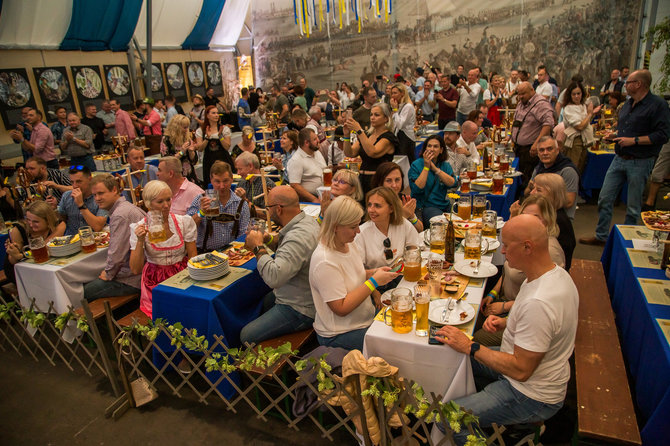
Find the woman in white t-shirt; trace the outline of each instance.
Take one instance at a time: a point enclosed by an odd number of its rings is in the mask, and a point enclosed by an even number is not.
[[[410,245],[420,246],[422,242],[420,235],[409,221],[403,217],[401,203],[396,193],[388,187],[379,187],[370,191],[366,197],[367,212],[369,220],[360,226],[360,234],[356,236],[355,241],[361,251],[365,268],[375,268],[391,265],[394,259],[403,254],[405,246]],[[379,289],[380,293],[396,286],[397,281]]]
[[[309,280],[316,311],[314,326],[319,344],[351,350],[357,349],[362,351],[365,333],[373,320],[375,311],[370,295],[374,296],[377,306],[381,305],[379,292],[374,289],[386,284],[399,276],[387,267],[365,270],[361,251],[353,241],[359,230],[359,223],[364,213],[359,204],[349,196],[340,196],[333,201],[325,212],[320,234],[320,241],[311,258]]]
[[[130,225],[131,232],[130,239],[130,267],[134,274],[142,273],[140,308],[144,313],[151,317],[152,313],[152,291],[156,285],[186,268],[188,259],[197,254],[196,242],[197,234],[197,228],[192,218],[187,215],[177,215],[170,212],[172,197],[172,192],[169,186],[162,181],[154,180],[147,183],[143,190],[143,199],[148,209],[162,211],[163,221],[163,229],[168,236],[164,242],[150,243],[147,237],[147,222],[146,218]]]

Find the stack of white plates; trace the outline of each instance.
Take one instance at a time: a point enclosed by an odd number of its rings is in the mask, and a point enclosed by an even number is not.
[[[64,257],[72,255],[78,253],[81,249],[81,242],[77,235],[76,241],[69,243],[72,237],[56,237],[51,240],[47,245],[49,251],[49,255],[53,257]]]
[[[206,281],[213,280],[226,275],[230,272],[229,264],[227,259],[211,253],[207,253],[191,258],[188,263],[188,269],[190,277],[195,280],[202,281]],[[207,265],[208,262],[212,263],[211,265]],[[213,262],[218,261],[217,264]]]

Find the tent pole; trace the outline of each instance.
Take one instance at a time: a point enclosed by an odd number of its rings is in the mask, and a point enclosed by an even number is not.
[[[151,89],[152,81],[152,0],[146,0],[146,16],[147,24],[146,22],[147,33],[146,40],[147,46],[146,50],[147,52],[145,69],[147,74],[145,78],[145,96],[152,98],[152,87]]]

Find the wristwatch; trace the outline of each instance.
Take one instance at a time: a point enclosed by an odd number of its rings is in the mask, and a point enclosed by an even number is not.
[[[634,139],[635,144],[638,145],[639,143],[639,138],[637,135]]]
[[[481,346],[479,343],[475,342],[474,341],[471,345],[470,353],[469,355],[474,358],[475,353],[479,350]]]
[[[253,251],[254,255],[258,255],[258,254],[261,250],[265,250],[265,249],[264,245],[259,245],[255,247],[254,246]]]
[[[86,205],[81,205],[83,206],[79,206],[78,209],[81,210],[87,209]]]
[[[362,131],[364,130],[360,129],[357,131],[356,132],[357,135],[360,135],[364,132]]]

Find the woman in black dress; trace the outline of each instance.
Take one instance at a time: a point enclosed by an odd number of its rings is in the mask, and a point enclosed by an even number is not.
[[[371,189],[370,182],[372,177],[381,163],[393,161],[393,157],[399,146],[399,142],[392,130],[392,116],[390,108],[385,103],[377,103],[372,106],[370,114],[370,129],[365,133],[360,124],[351,117],[347,117],[344,126],[344,151],[346,156],[351,157],[361,156],[362,164],[360,168],[362,186],[365,194]],[[352,145],[351,138],[352,133],[356,133],[356,140]]]
[[[197,150],[204,152],[203,159],[203,178],[205,183],[209,183],[210,173],[210,169],[215,161],[223,161],[229,164],[234,169],[234,161],[229,151],[231,146],[231,130],[224,124],[220,124],[218,109],[214,106],[207,106],[205,113],[205,119],[202,125],[195,131]]]

